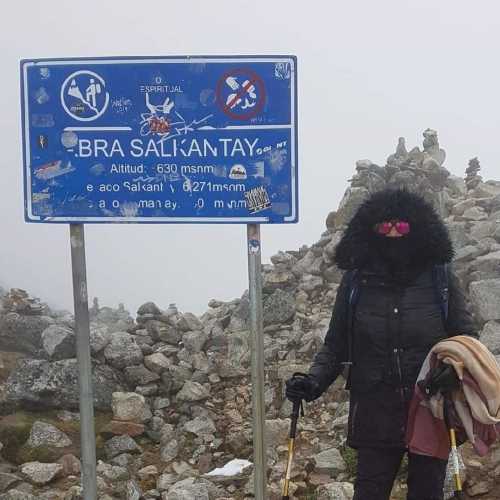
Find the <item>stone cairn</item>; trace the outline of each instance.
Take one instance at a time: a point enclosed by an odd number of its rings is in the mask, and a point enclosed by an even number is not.
[[[98,450],[98,500],[193,500],[252,499],[252,443],[250,371],[249,304],[247,292],[229,302],[210,300],[207,312],[201,316],[180,312],[174,303],[163,308],[150,301],[142,305],[133,319],[123,306],[113,310],[94,301],[91,311],[91,336]],[[324,340],[342,273],[333,264],[334,250],[346,225],[362,201],[373,191],[388,186],[403,186],[424,193],[439,210],[448,227],[456,249],[454,266],[469,299],[483,342],[500,360],[500,181],[482,181],[477,159],[470,160],[465,179],[451,174],[444,166],[446,156],[433,129],[423,132],[423,145],[408,151],[404,138],[399,138],[396,150],[381,167],[366,159],[356,162],[355,171],[337,210],[327,215],[325,231],[315,243],[293,250],[277,252],[263,268],[264,330],[266,385],[265,393],[270,499],[280,499],[280,483],[284,469],[290,405],[284,398],[284,382],[294,371],[307,371],[312,357]],[[0,353],[19,357],[0,385],[0,440],[3,445],[0,478],[0,500],[27,499],[81,499],[78,453],[78,389],[73,316],[69,313],[38,306],[25,293],[14,290],[5,294],[0,319]],[[292,485],[293,498],[352,499],[355,455],[345,444],[349,400],[340,379],[323,397],[307,406],[305,418],[301,420]],[[478,458],[466,444],[462,449],[467,468],[466,489],[468,494],[486,500],[500,499],[500,446],[487,457]],[[394,495],[399,498],[405,495],[404,480],[397,478]]]

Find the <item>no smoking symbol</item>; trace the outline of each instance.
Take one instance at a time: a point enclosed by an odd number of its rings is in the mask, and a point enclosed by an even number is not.
[[[254,117],[260,113],[265,103],[266,95],[265,86],[261,77],[251,70],[243,68],[239,68],[228,71],[219,79],[216,90],[217,102],[222,111],[231,118],[237,120],[248,120]]]

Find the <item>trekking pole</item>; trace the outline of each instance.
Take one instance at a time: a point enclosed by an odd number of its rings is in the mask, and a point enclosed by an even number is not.
[[[456,433],[455,429],[451,423],[450,416],[448,411],[451,401],[446,396],[444,404],[444,412],[445,422],[449,432],[450,442],[451,446],[450,459],[452,463],[455,486],[454,498],[458,500],[466,500],[463,492],[462,483],[460,475],[460,470],[459,453],[457,447],[456,437]]]
[[[303,417],[304,414],[302,400],[297,400],[293,402],[293,407],[291,417],[291,423],[289,436],[288,449],[288,457],[283,488],[283,493],[282,500],[289,500],[289,481],[290,483],[292,465],[294,454],[294,449],[296,433],[297,423],[299,416],[300,411]]]

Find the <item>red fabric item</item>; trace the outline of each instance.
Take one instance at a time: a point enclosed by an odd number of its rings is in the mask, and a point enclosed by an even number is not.
[[[415,386],[414,394],[410,404],[407,429],[406,434],[406,442],[410,452],[430,456],[447,460],[450,452],[451,447],[447,428],[444,421],[435,417],[430,409],[426,404],[426,398],[420,387]]]
[[[451,447],[448,429],[443,418],[436,417],[433,413],[426,396],[420,387],[416,385],[412,399],[410,403],[406,434],[406,442],[410,452],[440,458],[444,460],[448,459]],[[473,446],[478,456],[485,456],[492,445],[500,435],[500,424],[494,425],[486,425],[476,420],[471,414],[472,425],[474,438]],[[462,384],[471,387],[484,402],[484,396],[480,390],[478,385],[470,375],[468,371],[464,369]],[[459,425],[456,430],[460,436],[466,436],[463,426]],[[430,361],[430,367],[434,367],[437,360],[434,355]],[[466,440],[462,439],[458,442]]]

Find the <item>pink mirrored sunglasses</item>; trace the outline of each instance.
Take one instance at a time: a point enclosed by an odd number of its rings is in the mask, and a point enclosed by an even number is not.
[[[397,221],[385,221],[376,225],[376,231],[380,234],[385,235],[389,233],[393,227],[394,227],[399,234],[404,235],[408,234],[410,231],[410,226],[409,222],[396,220]]]

